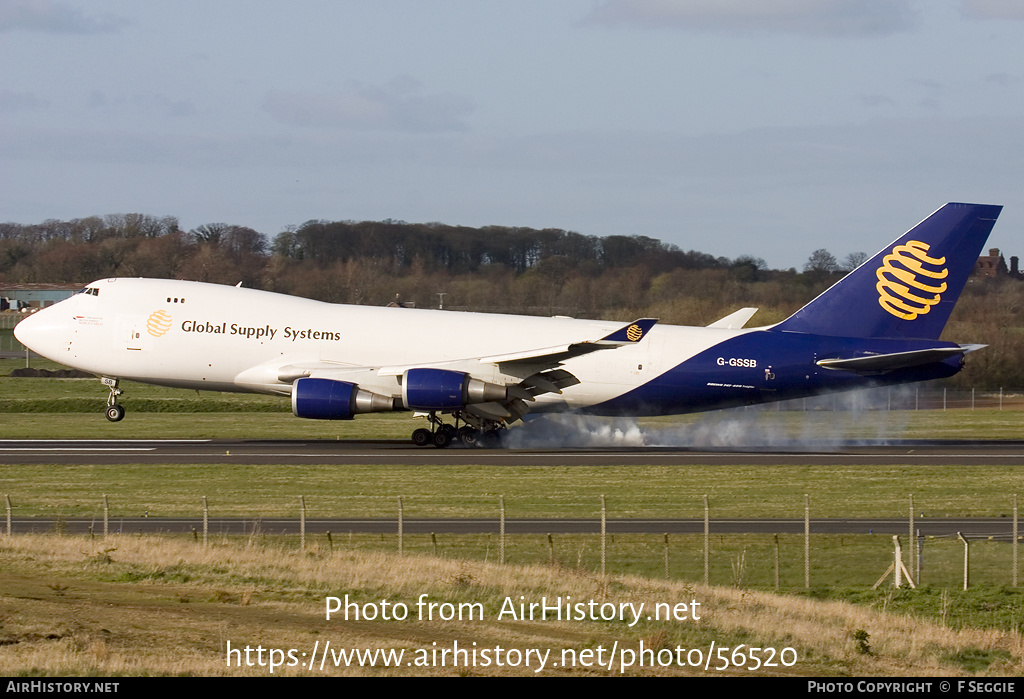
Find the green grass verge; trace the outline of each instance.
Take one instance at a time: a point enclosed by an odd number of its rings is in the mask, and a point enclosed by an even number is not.
[[[915,517],[1011,517],[1012,494],[1021,490],[1019,469],[1012,466],[754,466],[732,465],[638,466],[564,466],[244,465],[32,465],[4,464],[0,466],[0,493],[10,494],[19,515],[97,516],[105,493],[116,515],[193,516],[199,513],[203,496],[208,496],[212,516],[247,517],[297,517],[299,496],[305,497],[309,517],[395,517],[398,496],[402,496],[406,517],[498,517],[498,496],[504,496],[507,517],[599,517],[601,495],[606,497],[609,518],[703,517],[702,495],[708,494],[712,517],[764,517],[803,518],[804,493],[809,494],[811,517],[907,517],[910,493],[914,494]]]

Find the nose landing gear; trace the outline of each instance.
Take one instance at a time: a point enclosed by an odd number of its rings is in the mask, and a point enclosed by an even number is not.
[[[122,420],[125,414],[125,408],[117,402],[117,398],[124,392],[118,388],[119,379],[103,377],[100,381],[111,390],[107,401],[107,405],[105,413],[106,418],[113,423]]]

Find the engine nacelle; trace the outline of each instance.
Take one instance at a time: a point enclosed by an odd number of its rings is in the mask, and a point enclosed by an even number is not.
[[[356,384],[328,379],[303,377],[296,380],[292,387],[292,400],[293,414],[297,417],[313,419],[351,419],[358,413],[389,411],[394,409],[394,402],[392,398],[373,393],[360,388]]]
[[[404,373],[402,383],[402,399],[406,408],[416,410],[456,410],[471,404],[505,400],[508,394],[506,387],[476,379],[463,372],[430,368],[418,368],[408,370]]]

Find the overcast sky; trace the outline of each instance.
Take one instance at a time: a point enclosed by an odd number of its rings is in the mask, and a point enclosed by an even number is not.
[[[185,230],[213,221],[245,225],[271,236],[310,219],[385,219],[456,224],[555,227],[593,235],[646,235],[715,255],[763,257],[771,267],[801,267],[814,249],[825,247],[841,259],[851,251],[873,253],[949,200],[1005,205],[989,244],[1024,258],[1024,2],[1013,0],[297,0],[0,0],[0,220],[25,223],[127,212],[177,216]]]

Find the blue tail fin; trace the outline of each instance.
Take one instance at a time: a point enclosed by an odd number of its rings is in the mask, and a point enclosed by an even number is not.
[[[938,339],[1002,208],[996,205],[951,203],[944,206],[777,326],[776,330],[850,337]]]

